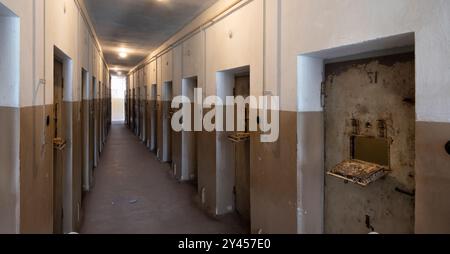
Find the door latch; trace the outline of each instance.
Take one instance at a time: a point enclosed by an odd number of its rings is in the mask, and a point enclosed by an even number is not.
[[[67,142],[61,138],[57,138],[53,139],[54,150],[55,149],[61,151],[63,151],[65,148],[67,144]]]

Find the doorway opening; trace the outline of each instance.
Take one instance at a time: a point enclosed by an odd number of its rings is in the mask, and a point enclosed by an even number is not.
[[[73,98],[72,89],[72,68],[73,64],[71,59],[55,46],[54,50],[53,75],[53,132],[51,136],[53,139],[53,172],[52,176],[53,186],[53,230],[55,234],[64,233],[71,228],[73,224],[73,209],[74,205],[69,197],[73,196],[74,190],[71,186],[73,182],[73,171],[71,163],[72,157],[73,144],[66,141],[73,138],[72,129],[73,121],[72,114],[67,115],[71,110],[70,100]],[[75,200],[75,202],[81,202],[81,200]],[[77,195],[80,199],[82,197]]]
[[[325,64],[324,101],[325,154],[325,170],[330,173],[325,176],[325,233],[364,233],[375,231],[382,233],[414,233],[414,202],[415,182],[414,178],[415,148],[415,91],[414,52],[374,57],[341,62]]]
[[[171,162],[171,145],[172,135],[171,118],[173,113],[171,107],[173,96],[173,89],[172,82],[164,82],[163,89],[162,113],[163,123],[163,142],[162,161],[169,163]]]
[[[126,87],[126,81],[125,77],[119,76],[112,76],[111,81],[112,103],[112,121],[115,123],[123,123],[125,120],[125,106],[126,102],[125,98],[126,94],[125,95]]]
[[[133,109],[134,127],[134,131],[135,135],[139,136],[139,91],[140,93],[139,88],[134,88],[133,91],[133,105],[134,105]]]
[[[64,130],[63,121],[63,85],[63,65],[62,61],[55,58],[54,63],[54,91],[53,112],[54,126],[53,141],[54,145],[53,178],[53,232],[57,234],[63,234],[63,189],[64,167],[64,156],[65,142],[63,138],[63,128]]]
[[[126,89],[125,92],[124,112],[125,116],[125,123],[128,127],[129,125],[129,89]]]
[[[97,161],[99,163],[101,151],[102,151],[101,131],[102,117],[102,107],[101,103],[102,99],[101,100],[102,86],[102,82],[98,81],[97,85],[98,93],[97,91],[96,106],[96,141],[97,147],[96,151]]]
[[[235,211],[250,230],[250,144],[249,121],[249,106],[247,103],[245,108],[238,108],[237,105],[226,105],[232,109],[225,109],[224,112],[231,110],[234,114],[234,131],[217,132],[217,185],[218,197],[217,204],[219,213],[225,213]],[[217,95],[225,102],[227,96],[240,96],[247,98],[250,94],[250,67],[247,66],[217,73]],[[245,121],[244,130],[239,130],[237,122],[243,120]],[[227,118],[223,126],[227,126]],[[237,117],[242,115],[243,119]]]
[[[64,233],[72,228],[74,217],[73,218],[75,204],[70,197],[75,197],[75,203],[81,202],[81,196],[75,194],[76,190],[72,188],[74,177],[71,161],[73,157],[72,153],[73,149],[73,144],[67,141],[73,138],[73,122],[71,100],[73,99],[72,78],[73,74],[72,70],[73,64],[71,59],[62,51],[54,47],[54,64],[53,69],[54,73],[53,82],[53,133],[51,136],[53,140],[53,227],[54,233]]]
[[[97,130],[97,124],[98,126],[97,119],[97,113],[98,109],[97,100],[98,91],[97,82],[97,78],[93,76],[92,83],[92,105],[91,110],[92,108],[91,115],[91,120],[92,120],[91,124],[92,130],[91,128],[92,142],[92,153],[94,164],[94,169],[98,167],[98,153]]]
[[[141,127],[142,125],[141,137],[141,141],[145,143],[146,145],[147,127],[147,109],[146,111],[147,105],[147,87],[145,86],[142,87],[141,104],[141,118],[142,122]]]
[[[150,150],[155,152],[157,148],[157,125],[158,127],[157,120],[157,110],[158,112],[157,103],[157,85],[153,84],[151,87],[150,111],[151,117],[150,124],[151,124],[150,145]]]
[[[134,87],[131,91],[131,115],[130,113],[131,121],[131,127],[133,132],[136,133],[136,111],[135,107],[136,101],[136,91]]]
[[[140,138],[142,137],[142,100],[141,87],[138,87],[137,90],[137,103],[136,107],[137,117],[136,116],[137,122],[137,131],[136,135]]]
[[[93,165],[91,157],[92,150],[91,150],[90,127],[92,106],[91,101],[91,95],[92,97],[91,88],[91,84],[89,81],[89,74],[86,70],[82,69],[82,94],[81,117],[81,131],[82,143],[81,147],[82,151],[82,168],[83,190],[86,192],[90,191],[92,183],[93,169]]]
[[[191,121],[191,131],[182,131],[182,142],[181,175],[177,176],[183,181],[193,181],[197,187],[198,166],[197,141],[197,133],[193,130],[195,130],[194,121]],[[190,99],[191,104],[187,105],[184,103],[182,111],[186,107],[190,107],[189,111],[185,111],[191,113],[191,119],[194,119],[194,113],[196,109],[194,101],[195,97],[194,91],[198,86],[198,80],[196,76],[191,78],[183,79],[182,82],[182,95]]]
[[[145,93],[145,109],[146,125],[146,129],[145,142],[147,149],[151,150],[151,87],[146,86]]]
[[[366,234],[373,231],[381,233],[413,233],[415,216],[415,83],[414,33],[408,33],[300,55],[298,59],[298,158],[302,171],[298,179],[298,210],[304,211],[298,219],[298,233],[359,233]]]
[[[97,141],[99,145],[98,153],[99,157],[103,150],[103,135],[104,127],[103,129],[104,123],[104,104],[103,106],[104,98],[104,85],[102,81],[99,81],[99,87],[98,104],[99,108],[98,113],[98,128],[97,132],[98,134],[98,139]]]
[[[132,112],[131,114],[132,108],[132,90],[130,89],[128,89],[127,100],[128,101],[127,108],[127,123],[129,128],[133,127],[132,126]]]

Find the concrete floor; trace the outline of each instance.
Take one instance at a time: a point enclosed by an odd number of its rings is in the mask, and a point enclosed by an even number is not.
[[[83,222],[81,233],[88,234],[198,234],[232,233],[237,234],[247,232],[245,225],[241,223],[238,217],[234,214],[219,218],[212,218],[206,215],[198,206],[196,201],[196,188],[191,184],[178,182],[173,178],[169,165],[160,163],[154,154],[148,151],[142,143],[122,124],[113,124],[111,133],[102,155],[99,166],[95,171],[95,185],[92,191],[85,195],[83,203]]]

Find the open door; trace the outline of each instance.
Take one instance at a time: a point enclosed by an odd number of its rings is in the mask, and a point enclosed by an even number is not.
[[[63,121],[64,117],[63,112],[63,88],[64,84],[63,75],[63,65],[61,61],[54,59],[54,93],[53,112],[54,126],[53,141],[54,145],[53,168],[53,231],[55,234],[59,234],[63,233],[63,190],[64,168],[64,151],[66,144],[64,138],[63,127]]]

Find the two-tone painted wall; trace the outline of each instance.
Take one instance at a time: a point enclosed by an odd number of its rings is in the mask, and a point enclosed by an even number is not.
[[[2,163],[0,173],[5,182],[0,193],[1,210],[0,215],[0,232],[11,233],[53,233],[53,135],[54,129],[52,116],[53,108],[53,62],[56,56],[63,62],[64,84],[64,125],[67,147],[65,151],[63,200],[64,213],[63,226],[64,232],[76,231],[80,226],[82,211],[81,203],[82,187],[82,157],[81,153],[82,141],[81,133],[82,69],[87,73],[86,81],[91,81],[94,76],[102,89],[95,89],[96,93],[83,99],[104,101],[104,110],[109,106],[106,102],[109,98],[109,75],[94,33],[83,7],[75,0],[0,0],[0,7],[9,10],[18,26],[3,28],[4,21],[0,22],[1,38],[15,45],[8,50],[12,55],[10,63],[14,66],[5,73],[1,72],[2,81],[0,86],[2,96],[0,100],[1,112],[0,118],[2,133],[7,139],[2,138],[1,149]],[[105,133],[109,117],[105,116],[101,122]]]
[[[323,120],[320,102],[320,84],[322,80],[323,60],[330,58],[398,46],[411,46],[410,39],[408,45],[400,45],[404,34],[413,34],[412,44],[415,48],[416,62],[416,196],[415,233],[450,233],[450,203],[446,196],[450,189],[450,157],[444,150],[445,143],[450,139],[450,101],[449,97],[450,69],[450,2],[443,0],[400,0],[392,1],[352,0],[272,0],[230,1],[222,0],[194,20],[160,47],[129,74],[128,89],[157,84],[157,98],[147,94],[147,100],[158,100],[157,147],[160,159],[164,160],[164,144],[161,107],[165,97],[162,92],[163,82],[172,81],[174,95],[180,95],[182,79],[198,76],[198,87],[204,88],[204,96],[217,95],[217,72],[250,65],[251,95],[271,94],[280,96],[280,137],[277,143],[264,144],[256,137],[251,138],[251,216],[252,232],[273,233],[323,233],[323,189],[324,175],[322,139],[323,135]],[[201,132],[199,139],[199,194],[204,195],[206,209],[213,214],[221,214],[227,211],[228,201],[219,195],[221,179],[218,164],[222,156],[216,149],[218,142],[216,133]],[[172,162],[182,168],[183,160],[182,138],[175,136],[178,141],[172,143]],[[139,69],[152,70],[156,63],[156,72],[147,72],[148,82],[136,82]],[[311,56],[310,63],[304,64],[302,56]]]

